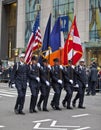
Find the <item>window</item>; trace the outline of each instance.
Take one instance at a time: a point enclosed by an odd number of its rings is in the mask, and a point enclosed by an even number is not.
[[[40,11],[40,8],[37,8],[40,6],[38,6],[41,2],[41,0],[26,0],[26,19],[25,26],[26,24],[25,33],[25,45],[27,45],[29,38],[31,34],[33,25],[35,21],[38,11]]]
[[[89,37],[91,41],[95,41],[99,39],[101,39],[101,1],[97,0],[90,0],[89,15],[89,21],[90,19],[89,23],[90,21],[89,26],[89,36],[91,37]]]
[[[70,28],[71,24],[73,20],[74,14],[74,0],[53,0],[53,24],[57,18],[57,17],[62,16],[68,16],[69,20],[68,28]],[[66,30],[68,31],[64,32],[65,39],[66,37],[67,39],[67,34],[69,29]]]

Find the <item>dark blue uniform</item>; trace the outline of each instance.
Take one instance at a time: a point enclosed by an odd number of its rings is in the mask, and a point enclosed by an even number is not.
[[[75,106],[77,98],[78,100],[79,98],[79,103],[78,108],[85,108],[83,107],[84,97],[85,89],[87,82],[86,68],[85,67],[81,67],[79,64],[75,69],[76,75],[76,79],[75,84],[78,84],[79,86],[78,91],[73,101],[73,106]]]
[[[71,101],[71,100],[73,92],[73,82],[70,82],[70,80],[74,81],[74,69],[70,66],[66,67],[65,66],[64,73],[64,90],[66,91],[66,95],[62,103],[64,107],[66,107],[65,104],[66,102],[67,104],[67,109],[73,109],[70,107]]]
[[[19,62],[15,64],[13,68],[12,75],[12,82],[15,82],[16,90],[17,88],[18,95],[15,106],[15,111],[19,113],[19,114],[23,112],[22,111],[24,105],[26,92],[27,85],[28,67],[27,65],[23,63],[22,65],[21,62]]]
[[[36,106],[38,96],[40,85],[40,80],[39,75],[40,77],[40,69],[37,65],[36,63],[35,65],[33,64],[31,65],[29,65],[29,75],[28,73],[29,77],[29,85],[31,92],[32,96],[31,94],[30,106],[29,111],[31,113],[36,112],[35,108]],[[39,80],[36,79],[39,78],[39,79]]]
[[[61,94],[62,86],[63,88],[63,83],[61,82],[62,83],[57,82],[60,80],[62,81],[63,75],[63,74],[62,70],[61,70],[59,65],[54,65],[56,66],[53,66],[51,70],[52,84],[53,89],[55,93],[54,94],[52,102],[51,100],[51,105],[53,109],[60,110],[59,106],[59,102]]]
[[[43,111],[48,111],[47,108],[47,104],[49,96],[50,88],[50,68],[48,68],[48,66],[43,65],[42,69],[41,67],[41,72],[40,76],[41,80],[41,88],[40,86],[41,93],[38,104],[37,106],[40,111],[41,109],[41,104],[43,101]],[[48,81],[48,85],[47,83]]]

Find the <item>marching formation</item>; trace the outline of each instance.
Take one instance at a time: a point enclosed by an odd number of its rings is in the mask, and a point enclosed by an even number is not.
[[[38,57],[34,56],[31,59],[31,64],[28,65],[24,63],[25,54],[20,54],[19,57],[20,61],[16,63],[15,64],[13,68],[11,80],[11,82],[15,83],[15,86],[17,90],[18,95],[16,101],[15,107],[14,110],[16,114],[20,114],[24,115],[23,109],[24,105],[26,92],[27,86],[27,82],[29,82],[30,92],[31,90],[31,96],[29,110],[30,113],[37,113],[36,106],[39,111],[44,111],[48,112],[47,106],[48,102],[49,95],[51,87],[54,91],[54,94],[52,100],[50,104],[53,109],[56,110],[61,110],[60,106],[59,105],[60,103],[61,93],[63,89],[66,91],[66,94],[62,102],[64,108],[65,107],[68,109],[72,109],[72,106],[75,107],[76,107],[76,102],[79,98],[79,101],[78,108],[85,109],[84,105],[83,107],[85,89],[88,84],[87,81],[86,70],[84,66],[84,61],[82,58],[79,62],[79,65],[75,67],[73,66],[72,65],[72,61],[70,60],[68,66],[64,66],[60,65],[60,62],[58,58],[56,58],[52,61],[54,61],[54,65],[52,67],[48,64],[48,60],[43,58],[41,66],[38,62]],[[74,89],[74,85],[76,89],[77,88],[78,88],[77,93],[72,102],[72,97]],[[40,90],[41,94],[39,98],[38,97],[39,92]]]

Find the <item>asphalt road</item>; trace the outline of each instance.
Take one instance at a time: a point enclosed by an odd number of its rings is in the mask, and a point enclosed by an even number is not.
[[[51,91],[48,106],[49,112],[45,112],[41,111],[37,113],[31,114],[28,111],[30,99],[30,92],[28,88],[25,104],[24,108],[24,112],[27,114],[25,116],[21,115],[15,115],[14,111],[13,110],[15,104],[16,98],[16,90],[15,88],[13,89],[8,88],[7,84],[0,83],[0,130],[39,130],[37,129],[44,130],[89,130],[101,130],[101,93],[97,93],[97,95],[95,96],[85,96],[85,100],[84,105],[87,107],[85,108],[87,109],[83,110],[76,108],[72,110],[67,110],[65,107],[64,109],[61,103],[60,106],[62,109],[62,111],[57,111],[52,109],[50,105],[50,102],[53,96],[53,91]],[[63,91],[61,97],[61,101],[66,93]]]

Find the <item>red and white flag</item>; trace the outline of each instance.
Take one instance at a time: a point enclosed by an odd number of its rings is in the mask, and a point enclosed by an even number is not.
[[[30,37],[29,40],[25,54],[25,61],[26,63],[30,63],[33,52],[34,51],[39,48],[42,43],[41,36],[40,28],[39,25],[39,21],[40,17],[39,12],[36,18],[35,24],[34,24],[32,32]]]
[[[67,37],[64,47],[64,65],[67,65],[68,64],[68,60],[72,60],[72,64],[75,65],[77,65],[75,64],[79,61],[83,54],[83,51],[80,38],[76,23],[76,17],[75,15],[73,22],[71,26],[70,31],[68,35],[68,39]]]

